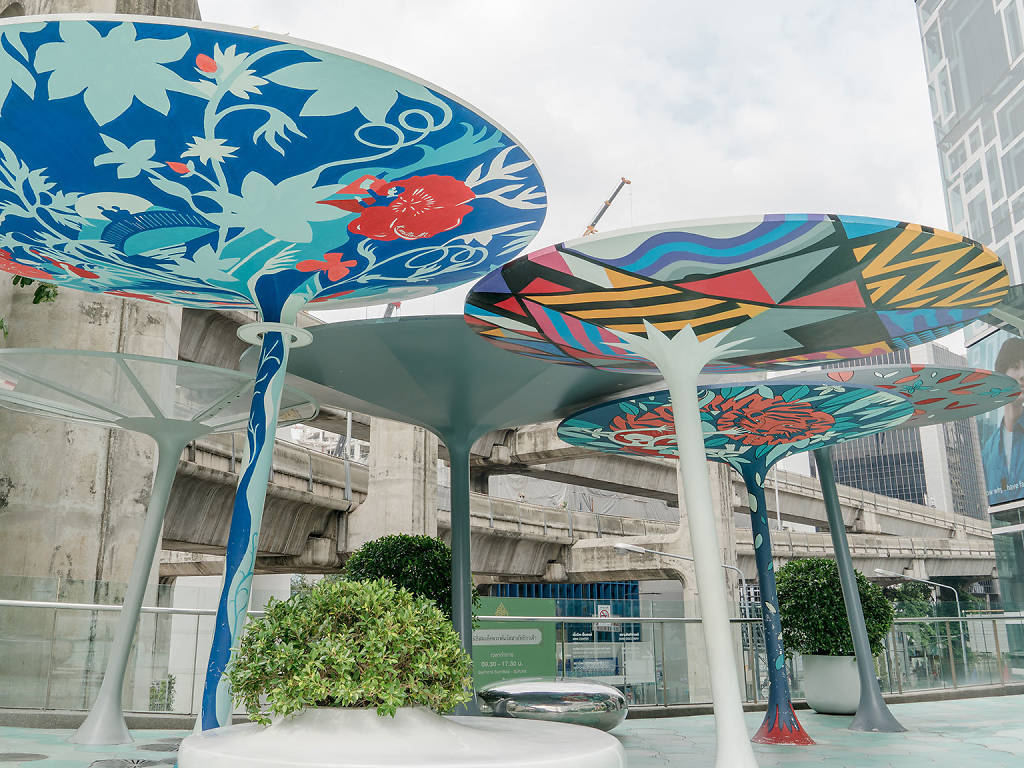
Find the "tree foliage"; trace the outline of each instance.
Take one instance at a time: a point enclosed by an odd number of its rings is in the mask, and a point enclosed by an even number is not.
[[[35,287],[32,304],[51,303],[55,301],[58,294],[58,290],[57,286],[50,283],[40,283]],[[34,283],[33,279],[20,276],[13,276],[12,283],[18,287],[29,287]],[[9,327],[4,317],[0,315],[0,331],[5,339],[9,332]]]
[[[788,653],[798,652],[805,655],[855,655],[844,603],[837,565],[834,560],[823,558],[806,558],[791,561],[778,570],[777,583],[784,644]],[[871,582],[859,572],[855,573],[872,653],[876,654],[881,651],[884,638],[894,620],[893,606],[883,593],[882,588]]]
[[[446,616],[431,602],[385,580],[366,581],[324,580],[281,601],[270,601],[263,617],[249,622],[228,673],[235,701],[244,705],[251,719],[262,724],[270,723],[270,715],[285,716],[308,707],[374,707],[379,715],[394,715],[399,707],[424,706],[443,713],[471,697],[471,662]]]
[[[450,547],[438,538],[424,535],[395,534],[386,536],[367,542],[350,556],[345,564],[344,575],[351,580],[360,580],[385,578],[415,594],[432,600],[449,617],[452,611],[452,595],[451,572],[452,553]]]

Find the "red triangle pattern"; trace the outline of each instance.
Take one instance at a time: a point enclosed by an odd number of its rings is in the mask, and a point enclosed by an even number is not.
[[[750,269],[700,280],[676,284],[680,287],[711,296],[772,304],[776,303]]]
[[[864,307],[865,303],[856,282],[851,281],[847,283],[836,286],[798,298],[783,302],[782,306],[816,306],[839,307]]]
[[[513,296],[500,302],[498,302],[493,306],[523,316],[528,316],[519,303]]]
[[[569,290],[564,286],[558,285],[550,281],[543,278],[534,278],[521,292],[525,294],[539,294],[564,293]]]

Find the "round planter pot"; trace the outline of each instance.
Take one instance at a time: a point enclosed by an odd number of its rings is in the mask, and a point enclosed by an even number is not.
[[[854,715],[857,710],[860,694],[860,684],[855,656],[833,656],[803,655],[804,680],[804,691],[808,705],[818,713],[840,715]]]
[[[486,717],[442,717],[424,708],[402,708],[394,718],[378,716],[374,709],[309,709],[265,726],[250,724],[220,728],[190,735],[182,743],[178,752],[178,768],[308,768],[365,768],[376,766],[395,768],[440,768],[444,766],[463,768],[626,768],[625,752],[616,738],[592,729],[567,724]]]

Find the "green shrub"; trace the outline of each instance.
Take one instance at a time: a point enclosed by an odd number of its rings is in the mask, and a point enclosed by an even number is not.
[[[777,583],[781,616],[783,640],[787,653],[797,652],[807,655],[851,656],[854,652],[837,566],[834,560],[823,558],[794,559],[777,571]],[[855,573],[872,653],[876,654],[882,651],[882,643],[894,620],[893,607],[883,594],[882,588],[866,579],[859,571]]]
[[[417,595],[430,599],[449,617],[452,612],[451,563],[452,555],[450,547],[438,538],[424,535],[395,534],[386,536],[367,542],[352,554],[345,563],[344,576],[351,580],[364,580],[385,578]],[[474,601],[477,594],[474,588]]]
[[[285,716],[308,707],[375,707],[379,715],[394,715],[398,707],[425,706],[442,713],[471,698],[471,663],[448,619],[434,604],[384,580],[368,581],[323,580],[283,601],[270,601],[263,617],[249,622],[228,674],[236,703],[243,704],[254,722],[270,723],[268,714]],[[261,711],[263,696],[268,711]]]
[[[164,679],[151,682],[149,693],[149,711],[172,711],[174,706],[175,688],[176,679],[174,675],[170,674]]]

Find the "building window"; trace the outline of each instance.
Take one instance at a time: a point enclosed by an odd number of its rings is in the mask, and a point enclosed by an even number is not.
[[[994,148],[990,148],[985,154],[986,171],[988,178],[988,183],[992,201],[996,201],[1002,198],[1004,193],[1000,166],[997,152]]]
[[[1007,43],[1007,48],[1011,62],[1015,60],[1024,52],[1024,39],[1022,39],[1022,28],[1017,10],[1012,1],[1003,12]]]

